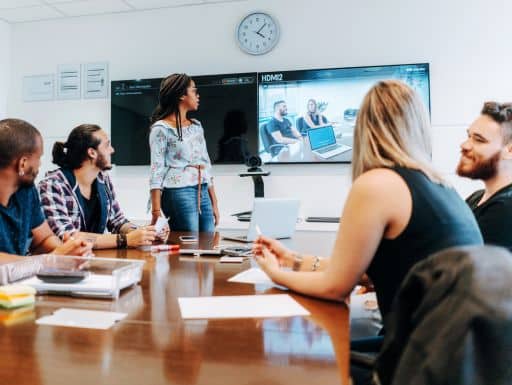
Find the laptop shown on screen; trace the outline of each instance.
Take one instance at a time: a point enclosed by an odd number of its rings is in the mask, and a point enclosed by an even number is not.
[[[313,153],[321,158],[326,159],[333,157],[347,151],[351,150],[351,147],[343,144],[336,143],[336,139],[332,125],[328,125],[312,129],[307,131],[309,139],[310,146]]]
[[[294,234],[299,211],[300,201],[293,199],[277,199],[255,198],[249,228],[246,236],[223,236],[224,239],[246,242],[253,242],[258,236],[256,226],[258,226],[262,234],[269,237],[278,239],[289,238]]]

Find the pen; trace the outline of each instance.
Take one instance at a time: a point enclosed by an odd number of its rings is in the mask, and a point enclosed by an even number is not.
[[[258,224],[255,225],[255,230],[258,236],[262,236],[262,233],[260,228]]]
[[[178,251],[180,248],[180,246],[176,244],[165,244],[161,245],[157,245],[151,246],[151,251]]]

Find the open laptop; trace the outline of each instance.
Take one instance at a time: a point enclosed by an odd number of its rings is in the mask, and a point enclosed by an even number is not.
[[[320,127],[311,129],[307,131],[309,139],[310,146],[313,153],[318,156],[324,159],[330,158],[345,152],[351,150],[351,147],[344,144],[338,144],[335,137],[334,130],[332,125],[327,125]]]
[[[255,227],[258,226],[262,234],[269,237],[277,239],[289,238],[294,234],[299,211],[300,201],[293,199],[277,199],[255,198],[249,228],[246,236],[223,236],[224,239],[246,242],[253,242],[259,235]]]

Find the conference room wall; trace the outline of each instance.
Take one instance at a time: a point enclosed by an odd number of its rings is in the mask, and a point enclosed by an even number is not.
[[[104,15],[16,24],[11,27],[11,61],[8,115],[29,120],[44,133],[46,152],[42,171],[52,167],[50,149],[54,141],[64,138],[71,128],[83,122],[98,123],[110,132],[110,99],[104,99],[25,103],[22,99],[22,78],[27,75],[55,73],[58,64],[108,61],[111,80],[161,76],[173,72],[187,72],[193,75],[249,71],[263,71],[423,62],[431,62],[431,86],[434,162],[464,197],[480,184],[458,178],[453,173],[458,157],[459,143],[464,139],[467,126],[478,113],[484,99],[511,100],[508,68],[512,68],[512,58],[503,47],[511,28],[507,16],[512,10],[512,3],[501,1],[412,1],[408,0],[355,2],[335,0],[280,0],[248,0],[244,1],[172,8],[141,12]],[[302,201],[303,215],[336,215],[340,212],[350,185],[350,165],[277,165],[267,167],[273,174],[265,179],[267,197],[299,197]],[[281,40],[272,52],[261,57],[244,54],[237,46],[234,34],[236,24],[244,15],[255,10],[265,10],[276,17],[281,27]],[[148,167],[116,167],[112,172],[121,204],[130,217],[146,218]],[[239,166],[213,166],[222,215],[251,207],[252,180],[236,176],[243,168]]]

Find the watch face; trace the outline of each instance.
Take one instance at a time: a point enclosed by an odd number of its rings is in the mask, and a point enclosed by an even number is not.
[[[279,29],[276,22],[268,15],[264,13],[252,13],[244,18],[240,23],[237,29],[237,39],[241,49],[250,54],[257,55],[267,53],[276,45],[279,38]]]

